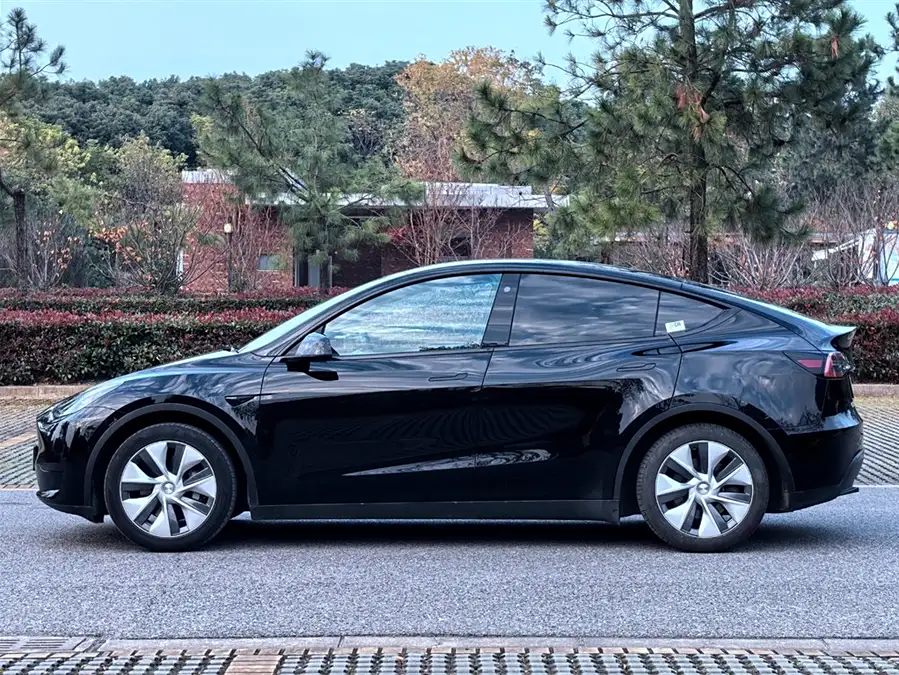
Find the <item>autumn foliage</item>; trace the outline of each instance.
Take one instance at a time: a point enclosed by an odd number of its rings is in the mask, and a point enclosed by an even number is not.
[[[453,157],[463,136],[463,131],[475,107],[477,85],[485,81],[504,91],[529,92],[537,81],[537,74],[533,66],[495,48],[476,48],[471,47],[452,52],[446,60],[435,64],[421,57],[405,68],[396,78],[403,91],[406,120],[397,143],[396,159],[400,168],[406,176],[417,180],[436,181],[459,181],[460,177],[454,166]]]

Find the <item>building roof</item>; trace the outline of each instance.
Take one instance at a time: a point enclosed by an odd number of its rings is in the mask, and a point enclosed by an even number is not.
[[[214,169],[200,169],[198,170],[184,170],[181,172],[182,176],[182,184],[231,184],[230,176],[233,172]]]
[[[484,183],[440,182],[433,181],[424,183],[425,195],[419,206],[459,208],[491,208],[508,210],[521,209],[544,211],[554,206],[568,205],[568,196],[535,194],[530,186],[519,186]],[[213,169],[182,171],[182,183],[187,184],[230,184],[232,172]],[[345,205],[371,208],[407,205],[400,200],[377,199],[367,195],[346,195],[342,201]],[[258,200],[273,204],[288,204],[296,202],[296,198],[288,193],[283,193],[275,197],[267,199],[263,197]]]

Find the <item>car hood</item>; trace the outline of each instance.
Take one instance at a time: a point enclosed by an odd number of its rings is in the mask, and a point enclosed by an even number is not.
[[[97,386],[115,383],[117,385],[137,380],[169,374],[182,374],[197,367],[207,368],[222,360],[237,355],[232,351],[223,350],[191,357],[144,369],[114,378]]]
[[[101,399],[118,388],[130,383],[135,384],[143,380],[171,375],[181,375],[196,368],[213,366],[216,362],[235,356],[235,352],[224,350],[187,358],[177,361],[137,371],[99,383],[63,400],[59,401],[45,411],[55,416],[65,416],[77,410],[101,403]]]
[[[190,357],[173,362],[156,366],[133,373],[131,375],[136,375],[161,372],[169,370],[178,370],[195,365],[223,358],[234,356],[237,352],[226,350],[221,350],[214,352]],[[130,377],[129,374],[123,377]]]

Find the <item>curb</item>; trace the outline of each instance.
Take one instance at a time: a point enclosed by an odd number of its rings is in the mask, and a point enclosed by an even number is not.
[[[511,636],[507,637],[425,636],[336,636],[331,637],[231,639],[184,639],[150,640],[107,639],[92,647],[98,651],[116,651],[181,650],[191,652],[207,649],[229,649],[239,653],[251,653],[256,650],[268,653],[309,651],[314,652],[366,650],[382,650],[386,652],[413,651],[432,651],[441,652],[479,650],[486,652],[512,651],[547,652],[552,651],[569,653],[574,651],[613,654],[678,654],[717,653],[793,654],[852,653],[899,657],[899,639],[841,638],[801,639],[797,638],[743,639],[710,638],[700,639],[678,638],[640,638]]]
[[[93,385],[87,384],[67,385],[0,386],[0,402],[15,401],[57,401],[79,393]]]
[[[93,385],[91,384],[63,385],[47,385],[20,386],[16,385],[0,386],[0,403],[12,401],[56,401],[76,394]],[[853,384],[853,390],[856,397],[876,398],[899,397],[899,384]]]
[[[876,656],[899,659],[899,639],[887,638],[646,638],[571,636],[501,636],[485,637],[463,636],[335,636],[244,638],[177,638],[143,639],[84,637],[0,637],[0,654],[15,651],[27,653],[90,652],[127,654],[183,654],[213,651],[224,654],[241,655],[261,654],[272,655],[311,652],[315,653],[364,651],[453,653],[458,652],[499,652],[641,654],[765,654],[794,655],[847,654]]]
[[[868,397],[872,398],[885,397],[899,397],[899,385],[895,384],[859,384],[853,383],[852,387],[855,397]]]

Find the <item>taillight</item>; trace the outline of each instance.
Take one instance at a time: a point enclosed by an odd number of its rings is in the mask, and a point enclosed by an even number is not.
[[[852,370],[851,364],[844,354],[840,352],[787,352],[787,356],[796,363],[813,374],[822,376],[826,378],[842,378]]]
[[[826,362],[824,368],[824,377],[831,378],[841,378],[848,374],[852,368],[851,364],[845,355],[840,352],[832,352],[827,355]]]

